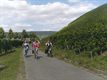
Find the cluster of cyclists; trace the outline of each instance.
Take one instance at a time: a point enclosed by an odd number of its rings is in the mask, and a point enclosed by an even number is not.
[[[28,56],[29,51],[31,51],[31,53],[35,55],[34,56],[37,60],[38,58],[38,51],[40,47],[40,42],[37,40],[32,41],[30,45],[29,41],[27,41],[25,40],[23,44],[24,52],[24,56]],[[53,45],[52,45],[51,41],[47,41],[45,44],[45,55],[46,53],[48,57],[52,57],[53,56],[52,53],[52,49]]]

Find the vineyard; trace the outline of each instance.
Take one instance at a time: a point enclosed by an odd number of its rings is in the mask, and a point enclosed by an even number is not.
[[[0,42],[0,56],[1,54],[5,54],[10,51],[11,51],[16,48],[22,45],[22,41],[20,40],[11,40],[1,39]]]
[[[85,51],[86,52],[90,54],[91,53],[93,55],[100,55],[107,50],[107,13],[106,15],[107,11],[107,4],[105,4],[85,14],[76,20],[72,22],[66,27],[60,31],[53,35],[47,38],[48,39],[49,39],[55,44],[53,45],[57,45],[56,47],[67,50],[71,50],[75,52],[76,54],[80,54],[80,53]]]
[[[38,38],[34,32],[29,32],[29,33],[25,31],[27,30],[22,30],[24,31],[17,33],[19,32],[13,32],[11,28],[9,31],[10,32],[6,32],[2,29],[4,28],[0,28],[0,55],[5,54],[8,52],[15,50],[15,48],[17,48],[21,46],[22,46],[23,41],[27,38],[31,39],[36,38]]]

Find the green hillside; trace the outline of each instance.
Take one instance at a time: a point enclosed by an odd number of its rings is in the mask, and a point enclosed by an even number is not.
[[[60,31],[50,37],[49,36],[50,40],[55,44],[53,45],[58,45],[56,46],[62,49],[72,50],[77,53],[80,53],[84,51],[88,51],[94,53],[100,54],[105,51],[107,50],[107,4],[105,4],[101,6],[83,15],[74,21],[67,25],[67,27],[66,27]]]
[[[81,29],[82,31],[82,28],[84,32],[85,30],[83,29],[91,28],[100,24],[107,25],[107,4],[105,4],[101,6],[85,14],[76,20],[70,23],[67,28],[65,28],[60,32],[64,32],[68,31],[68,32],[73,30],[74,31],[75,30],[76,31]]]

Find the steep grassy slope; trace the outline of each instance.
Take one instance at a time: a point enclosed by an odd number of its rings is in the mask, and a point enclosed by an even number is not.
[[[85,30],[84,29],[92,28],[93,27],[95,29],[94,25],[95,27],[98,23],[99,26],[99,24],[103,24],[103,25],[107,26],[107,4],[105,4],[101,6],[85,14],[76,20],[70,23],[67,27],[60,31],[61,32],[65,33],[67,30],[68,32],[71,31],[69,32],[77,30],[82,30],[82,28],[84,32]]]
[[[107,4],[105,4],[85,14],[69,24],[68,25],[68,26],[63,29],[50,37],[49,37],[54,44],[58,46],[57,47],[64,49],[68,49],[72,50],[77,53],[79,53],[85,51],[89,51],[89,52],[101,54],[103,52],[107,50]]]

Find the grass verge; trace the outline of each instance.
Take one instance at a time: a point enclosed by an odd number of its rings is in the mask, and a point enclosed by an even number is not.
[[[23,63],[22,62],[22,56],[21,58],[22,54],[22,50],[23,49],[19,48],[17,49],[13,52],[9,54],[4,55],[0,57],[0,65],[4,65],[6,67],[0,70],[0,80],[16,80],[18,76],[19,72],[19,68],[21,67]]]

